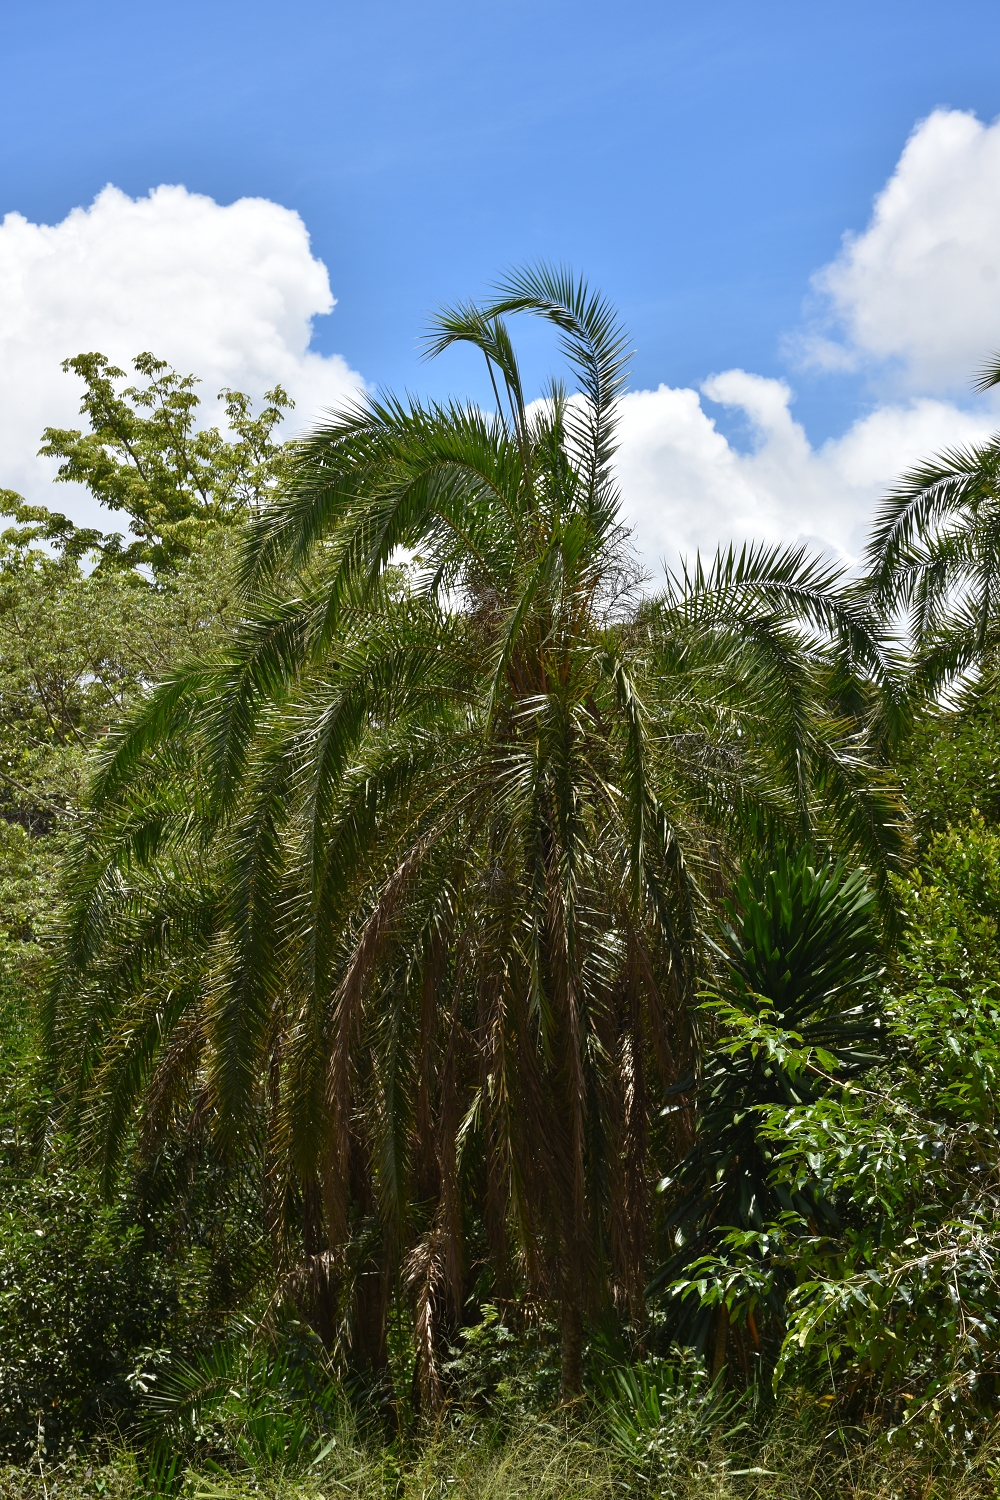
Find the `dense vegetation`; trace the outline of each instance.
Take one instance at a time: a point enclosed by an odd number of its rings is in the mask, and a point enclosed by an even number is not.
[[[84,384],[85,431],[46,431],[43,450],[129,528],[106,535],[4,492],[11,527],[0,537],[0,1175],[0,1442],[11,1490],[220,1494],[264,1487],[398,1495],[403,1490],[725,1493],[993,1493],[998,1338],[1000,789],[997,752],[998,444],[946,456],[905,477],[883,504],[860,578],[798,548],[726,548],[659,584],[643,573],[624,527],[612,460],[628,346],[611,309],[580,282],[541,267],[511,276],[489,303],[440,313],[428,338],[432,355],[464,341],[486,357],[497,410],[368,397],[291,445],[275,441],[289,399],[276,388],[259,416],[240,392],[223,391],[226,431],[200,426],[197,384],[144,353],[134,387],[98,353],[66,362]],[[572,382],[526,400],[509,327],[518,314],[553,324]]]

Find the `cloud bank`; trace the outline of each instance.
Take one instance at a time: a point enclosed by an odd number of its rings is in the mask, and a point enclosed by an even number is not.
[[[699,391],[666,387],[628,394],[623,400],[618,474],[635,539],[649,567],[676,567],[679,557],[714,551],[717,545],[748,540],[809,544],[851,564],[859,557],[875,502],[900,472],[931,453],[956,444],[979,441],[990,435],[991,424],[983,414],[966,413],[945,402],[926,398],[880,408],[854,424],[843,436],[814,449],[789,409],[792,392],[786,383],[734,369],[706,380],[700,391],[709,401],[742,411],[755,439],[750,453],[739,452],[728,443],[702,405]]]
[[[955,392],[1000,342],[1000,122],[985,126],[970,114],[938,110],[916,127],[874,206],[870,221],[813,280],[822,315],[796,337],[797,356],[824,367],[860,371],[890,394],[840,436],[814,448],[793,415],[791,386],[738,368],[713,375],[695,388],[632,391],[623,401],[619,466],[625,510],[649,567],[733,540],[806,541],[850,562],[858,557],[875,502],[904,468],[944,447],[981,440],[992,431],[989,403],[958,400]],[[310,348],[313,320],[335,306],[325,265],[314,256],[299,215],[267,200],[245,199],[225,207],[180,187],[163,186],[135,201],[111,186],[56,226],[35,225],[12,213],[0,225],[0,483],[87,520],[97,520],[83,491],[49,485],[55,465],[34,457],[44,425],[75,426],[81,386],[58,369],[64,357],[98,348],[121,365],[146,348],[201,377],[210,421],[217,389],[232,384],[256,395],[279,380],[299,402],[292,424],[299,428],[364,382],[339,356],[321,356]],[[752,433],[750,452],[736,449],[715,426],[713,403],[741,412]]]
[[[325,265],[312,255],[307,230],[298,214],[265,199],[243,199],[226,207],[178,186],[162,186],[136,201],[109,185],[88,209],[75,209],[57,226],[34,224],[13,212],[0,223],[0,485],[99,525],[98,509],[75,485],[50,489],[55,463],[35,457],[44,426],[77,426],[82,382],[60,370],[61,361],[83,351],[100,350],[125,369],[134,355],[148,348],[180,370],[200,376],[206,420],[216,421],[215,394],[227,384],[258,396],[280,381],[298,403],[292,425],[301,426],[363,382],[338,355],[324,357],[309,349],[313,320],[335,306]]]

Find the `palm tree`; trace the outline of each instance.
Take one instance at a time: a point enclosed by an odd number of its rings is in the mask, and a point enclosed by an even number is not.
[[[1000,432],[984,443],[944,452],[907,472],[887,495],[877,515],[867,550],[867,589],[874,605],[888,618],[904,614],[917,684],[930,693],[994,661],[1000,638]],[[1000,384],[1000,357],[996,357],[983,371],[975,386],[983,391]]]
[[[252,527],[245,550],[246,619],[226,655],[175,673],[108,742],[94,776],[85,831],[76,854],[47,1033],[64,1092],[112,1177],[126,1149],[155,1152],[173,1128],[204,1129],[220,1151],[260,1157],[263,1205],[281,1285],[307,1299],[323,1337],[375,1366],[384,1355],[387,1302],[397,1288],[409,1289],[424,1399],[440,1398],[439,1338],[488,1275],[492,1295],[526,1294],[559,1310],[564,1392],[581,1388],[584,1317],[610,1307],[641,1315],[652,1204],[650,1152],[683,1152],[688,1138],[653,1140],[647,1099],[691,1065],[691,999],[706,963],[705,917],[755,819],[857,853],[883,884],[902,843],[897,798],[867,757],[887,666],[866,614],[833,569],[797,550],[751,548],[723,553],[647,594],[622,521],[612,456],[627,344],[609,305],[568,274],[542,267],[511,274],[489,304],[444,311],[432,325],[431,354],[466,341],[485,355],[497,409],[370,397],[302,441],[289,488]],[[506,320],[523,312],[554,324],[576,385],[527,402]]]

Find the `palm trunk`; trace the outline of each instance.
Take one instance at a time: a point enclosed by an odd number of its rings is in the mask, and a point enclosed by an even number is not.
[[[323,1222],[321,1192],[314,1178],[303,1183],[302,1203],[303,1217],[303,1248],[312,1268],[309,1287],[310,1321],[328,1351],[332,1351],[335,1345],[338,1325],[337,1300],[331,1281],[328,1265],[323,1261],[323,1253],[328,1247]]]
[[[369,1261],[357,1279],[355,1291],[354,1327],[352,1335],[352,1361],[357,1369],[372,1377],[382,1374],[387,1368],[385,1279],[375,1259]]]
[[[723,1301],[718,1308],[715,1321],[712,1377],[713,1381],[722,1375],[727,1365],[728,1344],[730,1327],[730,1320],[727,1304]]]
[[[583,1392],[583,1327],[582,1284],[578,1258],[572,1249],[567,1248],[567,1264],[564,1271],[561,1313],[561,1400],[565,1402],[573,1400]]]

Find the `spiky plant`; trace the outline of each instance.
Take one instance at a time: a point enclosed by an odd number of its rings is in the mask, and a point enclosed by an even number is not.
[[[246,620],[225,657],[177,672],[109,742],[100,759],[74,870],[48,1035],[64,1089],[112,1174],[133,1139],[148,1154],[176,1124],[207,1130],[221,1152],[260,1154],[263,1208],[281,1284],[308,1299],[316,1325],[360,1362],[384,1358],[387,1305],[395,1287],[410,1290],[424,1398],[438,1400],[441,1323],[453,1323],[484,1274],[498,1295],[525,1292],[559,1309],[564,1391],[580,1389],[584,1316],[609,1304],[640,1314],[651,1210],[648,1099],[687,1067],[690,1005],[702,960],[705,916],[751,813],[854,850],[883,881],[901,842],[897,800],[867,756],[886,665],[867,616],[833,569],[794,549],[731,550],[647,596],[623,526],[613,464],[616,414],[625,379],[626,339],[609,305],[568,274],[539,267],[509,276],[490,303],[441,313],[429,351],[469,342],[485,355],[498,409],[370,397],[316,429],[300,446],[290,489],[255,524],[245,548]],[[576,385],[529,405],[505,319],[522,312],[554,323]]]
[[[661,1187],[668,1190],[668,1229],[676,1248],[652,1283],[685,1288],[679,1330],[702,1350],[715,1330],[714,1373],[722,1367],[730,1312],[709,1284],[726,1274],[725,1242],[733,1230],[763,1231],[788,1210],[810,1221],[836,1223],[836,1216],[817,1185],[806,1184],[794,1194],[773,1179],[777,1149],[764,1130],[768,1109],[810,1103],[833,1084],[845,1082],[879,1060],[882,1032],[876,984],[882,971],[882,948],[874,894],[862,872],[807,848],[753,850],[727,901],[717,937],[718,975],[706,992],[709,1006],[730,1019],[718,1044],[707,1053],[697,1093],[697,1125],[692,1149]],[[732,1023],[740,1024],[762,1022],[776,1038],[788,1037],[787,1048],[733,1044]],[[722,1259],[700,1299],[691,1296],[686,1278],[691,1266],[706,1268],[716,1252]],[[783,1290],[777,1277],[765,1309],[781,1317]]]

